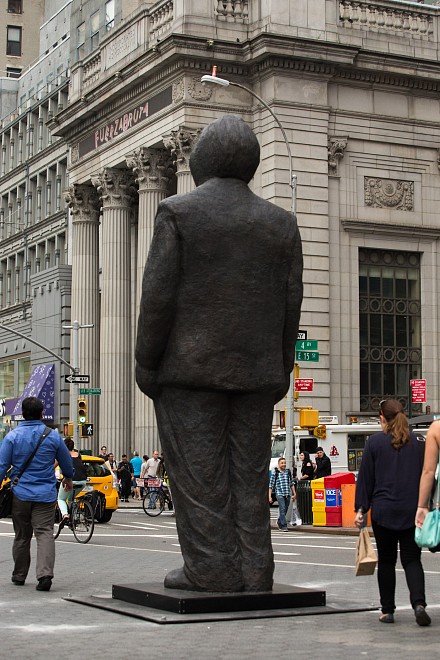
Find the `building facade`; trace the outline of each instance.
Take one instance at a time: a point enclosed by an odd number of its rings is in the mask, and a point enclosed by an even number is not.
[[[293,169],[298,177],[296,210],[303,240],[305,296],[300,327],[319,346],[299,359],[300,376],[314,379],[313,391],[300,395],[298,403],[341,418],[375,415],[382,397],[400,397],[409,412],[421,412],[426,404],[439,411],[438,326],[438,246],[440,231],[437,210],[440,194],[440,107],[438,97],[439,8],[434,4],[389,0],[361,3],[348,0],[161,0],[157,2],[74,0],[70,5],[70,36],[68,40],[69,82],[56,89],[58,108],[43,116],[43,127],[60,148],[59,160],[38,156],[32,176],[36,218],[50,182],[50,228],[47,239],[33,238],[35,256],[28,258],[37,297],[31,314],[40,306],[42,268],[55,240],[53,267],[71,273],[71,292],[66,281],[66,306],[71,295],[70,318],[94,327],[79,333],[79,371],[90,375],[90,386],[101,388],[101,397],[88,397],[89,418],[97,430],[96,442],[110,446],[116,455],[133,448],[150,453],[159,443],[152,404],[135,388],[134,349],[141,280],[158,203],[166,195],[190,191],[193,186],[188,158],[202,128],[226,112],[241,115],[253,129],[261,144],[262,162],[251,185],[257,194],[290,209],[289,161],[283,136],[270,113],[246,89],[201,84],[201,76],[217,68],[217,75],[249,88],[266,101],[282,123],[293,154]],[[19,196],[20,181],[9,170],[0,181],[4,213],[8,218]],[[19,252],[12,244],[3,251],[4,277],[10,292]],[[427,400],[412,403],[411,380],[426,380]],[[66,185],[67,216],[57,192]],[[68,345],[68,337],[59,326],[59,346]],[[65,228],[56,224],[58,204]],[[11,302],[1,308],[0,314],[11,314]],[[5,139],[6,153],[10,152],[11,129]]]
[[[62,327],[70,322],[71,269],[68,253],[68,214],[63,192],[68,186],[67,173],[67,148],[63,140],[54,136],[47,126],[48,121],[67,106],[70,15],[70,2],[65,2],[61,10],[57,1],[36,2],[24,1],[7,5],[23,11],[16,16],[23,18],[23,41],[37,45],[32,54],[34,60],[23,69],[19,78],[12,80],[15,84],[13,111],[2,117],[0,125],[1,158],[0,169],[0,397],[2,401],[0,422],[3,433],[20,417],[19,402],[23,392],[40,396],[46,400],[46,418],[59,426],[69,419],[69,390],[63,378],[70,371],[61,360],[70,361],[70,332]]]
[[[133,352],[141,279],[158,202],[164,195],[189,191],[193,185],[187,161],[200,129],[225,112],[237,113],[252,125],[262,146],[262,163],[251,186],[264,197],[290,209],[289,165],[283,138],[270,113],[243,89],[203,85],[199,79],[217,65],[218,75],[249,87],[267,101],[284,126],[293,152],[293,167],[298,176],[297,211],[305,253],[305,297],[300,327],[318,342],[319,362],[299,362],[301,375],[314,378],[314,389],[299,402],[342,417],[374,414],[382,396],[398,396],[409,407],[411,379],[427,379],[428,403],[436,410],[439,402],[437,281],[439,224],[436,212],[439,194],[438,7],[394,1],[359,3],[343,0],[220,2],[163,0],[142,4],[100,38],[97,47],[72,63],[69,105],[48,124],[69,146],[70,203],[73,215],[72,268],[72,315],[96,327],[96,332],[83,335],[80,354],[85,367],[102,389],[99,416],[100,435],[112,447],[133,445],[150,451],[158,441],[151,404],[135,389]],[[100,25],[106,12],[102,2]],[[90,11],[100,9],[95,1]]]

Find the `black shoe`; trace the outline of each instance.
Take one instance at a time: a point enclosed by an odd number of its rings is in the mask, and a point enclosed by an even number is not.
[[[46,576],[44,576],[38,580],[38,584],[36,586],[36,590],[41,591],[48,591],[51,589],[52,583],[52,577]]]
[[[379,621],[383,623],[387,623],[389,624],[394,623],[394,617],[393,613],[384,613],[379,617]]]
[[[427,613],[424,606],[423,605],[419,605],[415,607],[415,615],[416,621],[419,626],[429,626],[431,623],[431,619],[429,615]]]
[[[13,575],[12,574],[11,581],[17,586],[22,586],[25,584],[25,580],[20,580]]]

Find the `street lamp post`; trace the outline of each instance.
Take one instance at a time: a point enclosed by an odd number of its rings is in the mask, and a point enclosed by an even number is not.
[[[285,130],[277,116],[268,104],[257,94],[252,89],[240,84],[217,76],[217,67],[213,67],[212,75],[204,75],[201,79],[201,83],[210,83],[223,86],[232,86],[240,88],[244,90],[253,96],[266,108],[273,118],[281,131],[287,149],[289,164],[289,181],[291,188],[291,210],[293,214],[296,214],[297,175],[293,173],[292,154],[290,146]],[[288,467],[292,465],[293,453],[294,446],[293,439],[293,416],[294,394],[294,376],[292,371],[290,374],[290,383],[288,392],[286,398],[286,448],[285,455]]]

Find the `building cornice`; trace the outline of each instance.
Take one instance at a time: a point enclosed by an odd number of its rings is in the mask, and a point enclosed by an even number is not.
[[[383,223],[367,221],[346,219],[341,219],[341,225],[344,231],[353,234],[359,234],[363,236],[374,235],[380,237],[390,237],[402,239],[421,240],[427,242],[431,242],[440,239],[440,227],[429,227],[417,225],[405,225],[394,223]]]

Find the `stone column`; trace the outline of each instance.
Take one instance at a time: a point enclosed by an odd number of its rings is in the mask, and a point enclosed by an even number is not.
[[[163,140],[166,148],[170,149],[172,157],[177,169],[177,194],[189,192],[195,188],[195,184],[190,171],[189,164],[190,155],[193,148],[197,142],[202,129],[190,129],[183,126],[175,130],[171,131],[170,135],[164,136]]]
[[[133,366],[131,356],[131,340],[130,251],[130,223],[132,211],[132,205],[136,192],[131,174],[126,170],[105,167],[92,181],[97,189],[101,201],[102,213],[101,247],[102,251],[101,300],[100,382],[102,392],[100,406],[100,445],[105,444],[119,460],[122,453],[129,453],[133,442],[130,431],[131,389],[133,378]]]
[[[99,225],[100,205],[96,189],[91,185],[82,185],[74,184],[65,192],[65,199],[71,210],[72,218],[72,278],[71,301],[71,321],[77,320],[80,324],[94,324],[93,328],[80,329],[78,336],[80,374],[90,374],[90,387],[100,387],[99,361],[100,331],[99,296]],[[94,444],[92,448],[96,453],[99,435],[99,397],[88,397],[88,421],[94,424]],[[77,403],[70,395],[70,419],[76,424]]]
[[[154,220],[159,202],[167,195],[168,185],[174,174],[169,152],[163,149],[155,149],[142,147],[126,157],[127,164],[134,172],[139,188],[139,207],[138,216],[136,286],[135,322],[137,328],[142,285],[142,278],[154,227]],[[159,449],[159,440],[153,402],[140,391],[136,384],[134,384],[135,408],[135,432],[134,447],[141,453],[147,453],[150,457],[154,449]]]

